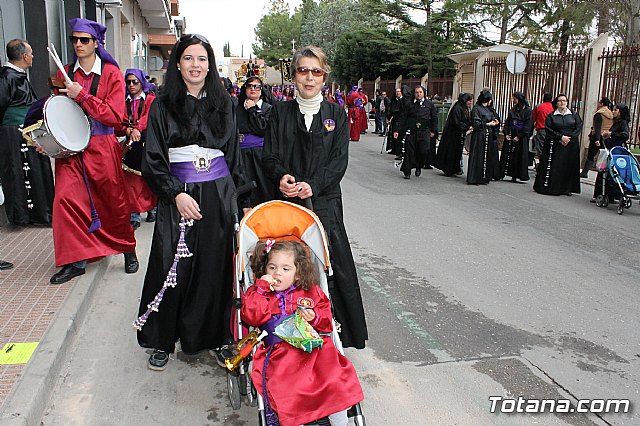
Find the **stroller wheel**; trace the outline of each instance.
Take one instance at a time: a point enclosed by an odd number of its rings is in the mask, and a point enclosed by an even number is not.
[[[237,410],[241,408],[241,397],[239,381],[238,375],[227,371],[227,386],[228,394],[231,405],[234,410]]]
[[[602,195],[598,195],[595,202],[597,207],[603,207],[603,197]]]
[[[617,211],[617,212],[620,216],[623,212],[625,203],[624,197],[622,197],[619,201]]]
[[[626,198],[625,200],[625,204],[624,207],[628,209],[631,208],[632,204],[632,200],[630,198]]]
[[[603,202],[602,206],[605,207],[607,207],[609,204],[609,197],[606,195],[604,195],[603,198]]]

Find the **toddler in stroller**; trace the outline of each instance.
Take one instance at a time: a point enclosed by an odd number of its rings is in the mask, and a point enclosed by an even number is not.
[[[606,207],[610,201],[617,201],[618,205],[618,214],[622,214],[625,208],[631,208],[633,199],[638,200],[640,193],[640,165],[634,155],[625,148],[621,146],[613,146],[610,151],[605,148],[606,152],[606,163],[598,175],[594,190],[594,196],[595,202],[598,207]]]
[[[329,335],[333,326],[330,300],[318,284],[320,278],[305,244],[297,241],[285,241],[261,240],[256,244],[251,261],[251,267],[256,277],[261,277],[243,294],[241,316],[243,322],[269,332],[262,345],[253,354],[252,381],[265,402],[265,409],[268,425],[297,426],[328,416],[331,425],[348,425],[347,409],[365,399],[355,369],[349,360],[337,350]],[[308,352],[293,346],[274,334],[276,327],[296,312],[314,329],[321,333],[322,345]]]

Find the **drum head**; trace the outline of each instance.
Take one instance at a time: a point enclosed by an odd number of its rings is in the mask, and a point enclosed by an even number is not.
[[[89,122],[83,110],[71,99],[66,96],[51,96],[44,105],[44,117],[48,130],[58,143],[68,150],[78,152],[84,150],[88,145],[91,134]]]

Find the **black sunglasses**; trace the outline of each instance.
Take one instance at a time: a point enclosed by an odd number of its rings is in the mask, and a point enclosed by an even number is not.
[[[318,77],[322,76],[326,73],[324,69],[318,68],[298,67],[296,69],[296,73],[304,74],[308,74],[310,72],[314,77]]]
[[[86,45],[90,43],[92,41],[97,40],[93,37],[79,37],[71,35],[70,37],[69,35],[69,39],[72,45],[75,45],[80,40],[81,44]]]
[[[255,84],[249,83],[244,85],[249,88],[258,90],[262,88],[262,85],[260,84]]]
[[[184,35],[180,37],[180,42],[188,41],[194,39],[195,39],[210,46],[208,39],[201,35],[193,33],[194,34],[184,34]]]
[[[126,80],[126,84],[129,85],[136,85],[140,83],[141,82],[137,79],[134,79],[130,80]]]

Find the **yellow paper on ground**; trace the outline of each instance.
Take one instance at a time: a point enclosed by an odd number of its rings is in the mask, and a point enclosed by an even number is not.
[[[0,352],[0,365],[19,364],[26,364],[29,360],[40,342],[28,342],[26,343],[7,343]]]

